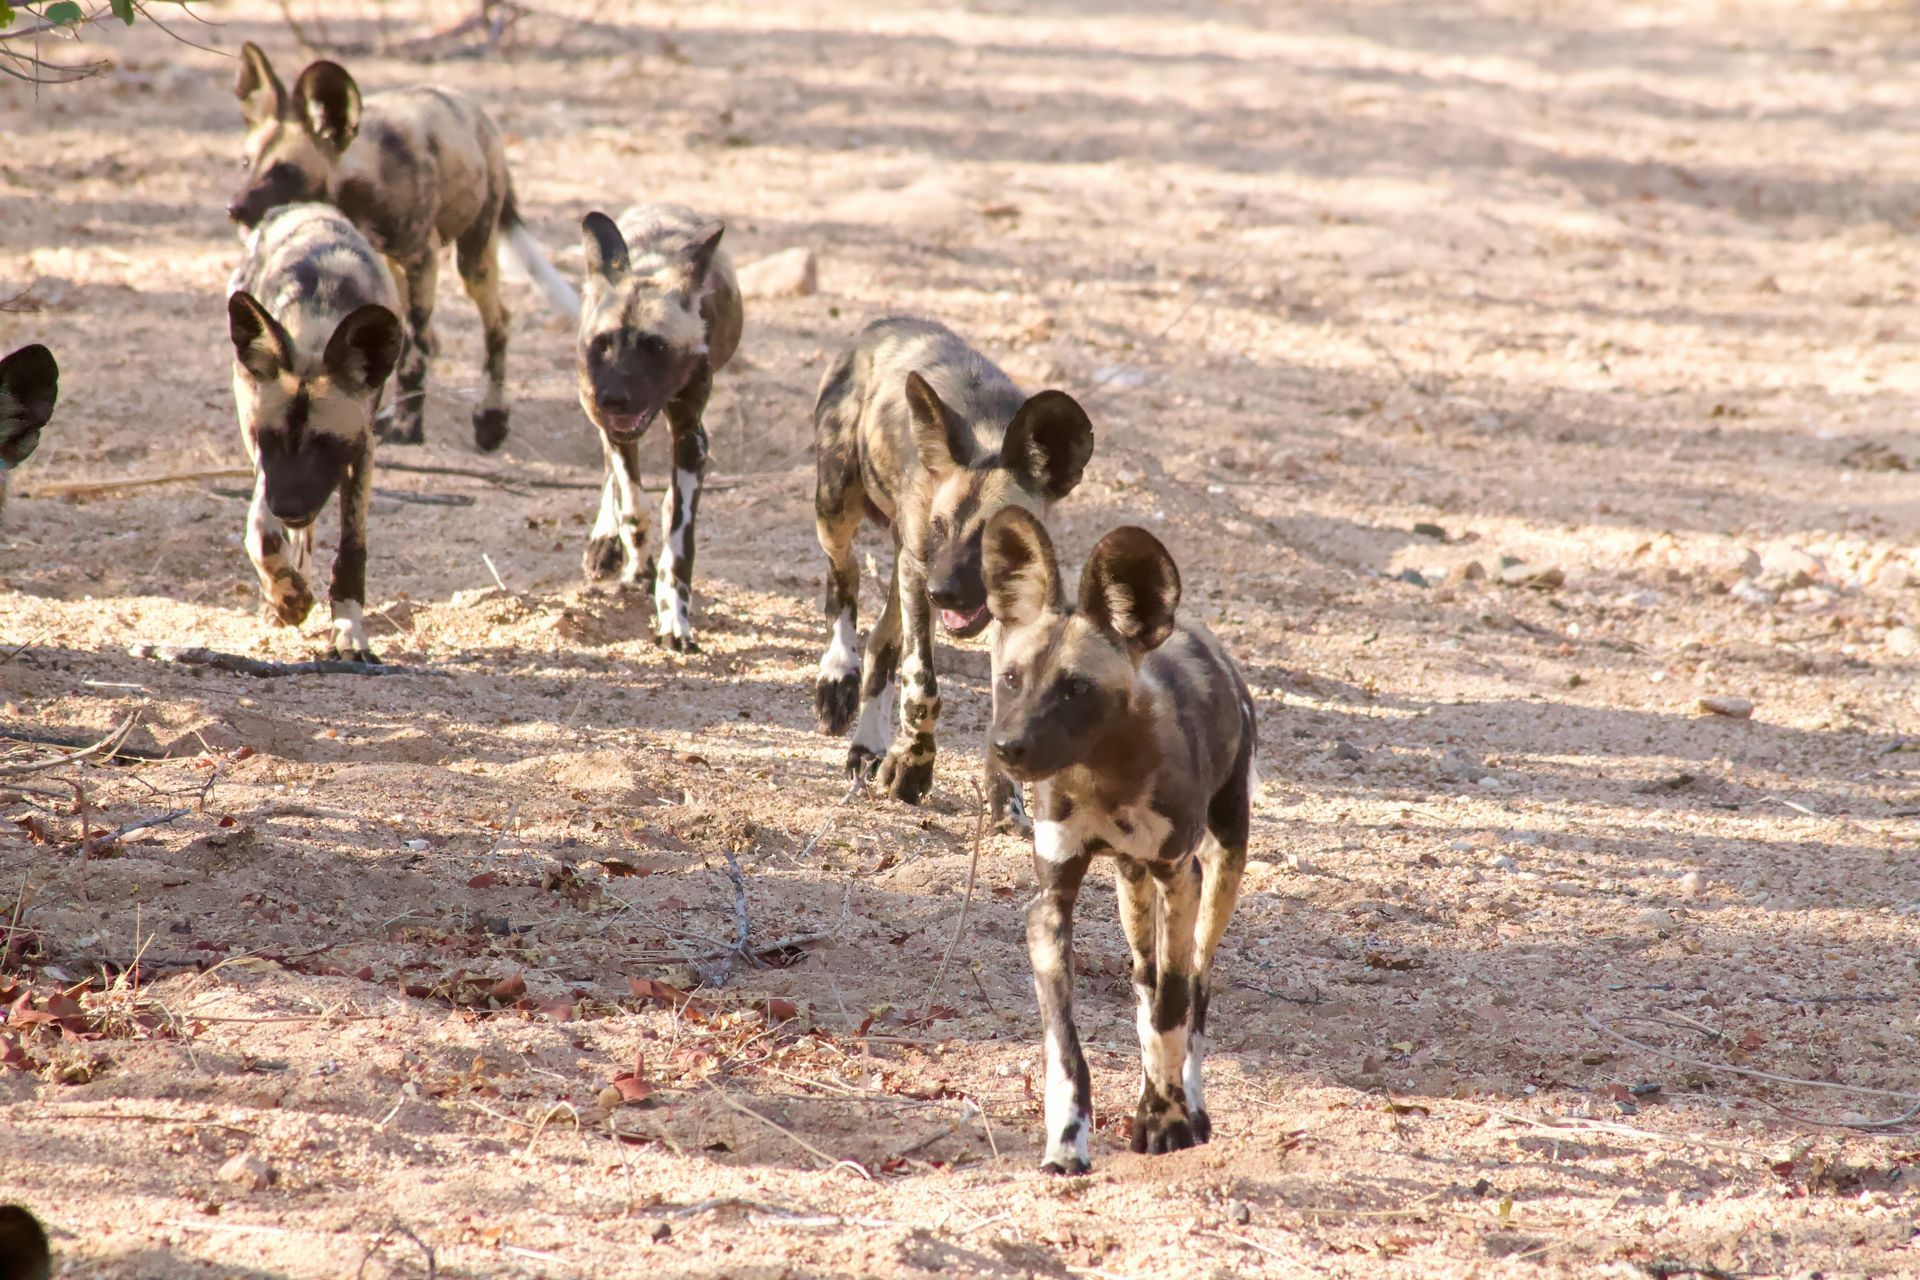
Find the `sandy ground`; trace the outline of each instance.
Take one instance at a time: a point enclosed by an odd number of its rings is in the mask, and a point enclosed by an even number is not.
[[[822,255],[818,296],[750,303],[747,342],[712,404],[716,485],[702,511],[696,657],[657,652],[643,603],[583,592],[576,574],[598,454],[571,396],[571,337],[515,284],[514,432],[504,460],[473,457],[466,426],[481,354],[475,315],[445,271],[427,446],[388,459],[482,468],[559,488],[385,471],[371,521],[374,637],[388,659],[443,674],[258,680],[129,657],[142,640],[298,659],[324,643],[323,610],[299,633],[258,618],[230,479],[63,500],[33,487],[238,465],[220,295],[237,247],[221,213],[240,147],[229,60],[141,32],[106,35],[116,73],[39,99],[0,85],[0,294],[34,286],[0,343],[49,342],[65,367],[61,407],[0,528],[0,719],[7,731],[90,741],[136,710],[134,745],[169,759],[13,777],[1,784],[0,1192],[45,1214],[67,1277],[425,1276],[485,1277],[1137,1276],[1920,1275],[1914,1126],[1858,1127],[1912,1112],[1920,1013],[1920,788],[1904,734],[1920,735],[1916,310],[1920,24],[1895,5],[1224,4],[987,0],[949,10],[758,0],[529,16],[493,59],[351,61],[368,88],[434,79],[478,96],[506,130],[522,208],[569,271],[584,211],[666,196],[725,214],[737,260],[803,244]],[[960,916],[985,696],[984,650],[943,653],[946,749],[925,807],[846,797],[842,745],[812,732],[808,681],[825,638],[810,509],[809,405],[825,361],[865,317],[892,308],[945,318],[1027,382],[1081,394],[1099,431],[1095,462],[1055,524],[1071,558],[1123,520],[1160,532],[1185,570],[1187,601],[1243,662],[1264,722],[1252,873],[1223,951],[1209,1147],[1152,1160],[1125,1151],[1137,1059],[1110,879],[1088,890],[1076,947],[1101,1123],[1088,1180],[1039,1176],[1036,1022],[1020,937],[1029,855],[1011,835],[985,840],[972,916],[943,989],[930,985]],[[290,80],[299,57],[273,10],[249,6],[195,38],[266,43]],[[763,968],[720,961],[735,928],[732,856]],[[81,838],[185,809],[187,813],[85,860]],[[1699,714],[1703,695],[1752,699],[1750,720]],[[458,15],[390,8],[397,35]]]

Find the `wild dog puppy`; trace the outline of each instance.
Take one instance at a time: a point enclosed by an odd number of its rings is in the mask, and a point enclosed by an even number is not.
[[[930,320],[895,316],[871,322],[825,373],[815,408],[817,440],[816,530],[829,562],[825,607],[832,631],[814,688],[820,730],[842,734],[858,719],[846,763],[849,775],[874,776],[891,795],[916,804],[930,789],[935,755],[935,727],[941,708],[933,666],[933,611],[949,634],[963,638],[981,633],[989,621],[981,555],[982,530],[994,514],[1011,506],[1042,514],[1077,485],[1094,448],[1092,426],[1080,406],[1064,392],[1050,389],[1028,397],[1004,373],[945,326]],[[858,571],[853,542],[864,517],[891,530],[896,554],[886,605],[860,656],[857,652]],[[906,689],[898,710],[902,736],[896,741],[890,721],[897,672]],[[995,815],[1015,793],[1003,780],[996,783]]]
[[[1214,953],[1235,905],[1246,859],[1256,729],[1250,695],[1236,667],[1204,627],[1175,622],[1181,587],[1176,565],[1158,539],[1136,526],[1112,530],[1095,547],[1082,570],[1076,603],[1068,604],[1050,537],[1032,513],[1014,508],[995,517],[985,532],[983,559],[989,609],[1000,625],[991,646],[994,689],[990,750],[996,767],[1035,786],[1034,849],[1037,889],[1027,915],[1027,938],[1043,1025],[1046,1067],[1044,1171],[1077,1174],[1089,1171],[1090,1080],[1072,1017],[1072,911],[1091,858],[1100,853],[1114,857],[1123,927],[1131,950],[1144,1078],[1131,1134],[1134,1152],[1159,1153],[1190,1147],[1210,1137],[1201,1070]]]
[[[364,625],[367,507],[372,478],[374,413],[403,348],[395,288],[381,257],[343,214],[326,204],[298,204],[273,211],[252,232],[246,259],[231,281],[227,315],[235,355],[233,383],[239,428],[257,472],[245,541],[267,605],[281,623],[298,626],[315,602],[304,573],[311,550],[313,524],[336,489],[340,495],[341,531],[330,588],[333,628],[331,651],[338,657],[372,660]]]
[[[558,313],[576,315],[579,299],[547,259],[518,212],[498,130],[480,106],[441,89],[400,89],[363,98],[352,77],[335,62],[317,61],[304,69],[289,94],[259,47],[249,42],[242,49],[235,90],[245,121],[245,181],[227,208],[232,220],[251,228],[272,208],[316,200],[339,207],[390,262],[403,295],[408,331],[385,440],[411,445],[422,442],[425,374],[435,347],[431,326],[441,249],[452,242],[464,287],[480,312],[485,334],[485,393],[471,416],[476,445],[484,453],[499,448],[508,434],[509,414],[505,388],[509,314],[499,292],[499,235]]]
[[[44,1229],[32,1213],[19,1204],[0,1205],[0,1280],[47,1280],[51,1273],[51,1257],[48,1237]]]
[[[725,366],[739,345],[743,323],[740,295],[729,260],[719,247],[724,224],[675,204],[630,206],[617,221],[597,211],[583,219],[586,276],[577,347],[578,394],[584,412],[601,434],[606,472],[599,512],[585,549],[583,568],[589,582],[617,577],[619,585],[653,591],[657,642],[678,652],[697,652],[690,619],[696,519],[709,450],[703,417],[715,373]],[[664,534],[658,570],[646,550],[648,528],[639,485],[639,441],[663,410],[669,426],[672,469],[661,516]]]
[[[4,512],[9,473],[35,452],[41,432],[51,415],[58,395],[58,366],[47,347],[35,344],[21,348],[0,360],[0,513]]]

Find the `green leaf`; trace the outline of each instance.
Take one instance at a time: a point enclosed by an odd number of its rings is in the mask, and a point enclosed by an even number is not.
[[[8,0],[0,0],[0,30],[11,25],[14,19],[15,13]]]
[[[122,20],[124,24],[130,26],[134,24],[135,16],[133,0],[110,0],[112,12]]]
[[[73,0],[58,0],[42,9],[42,16],[51,23],[62,26],[77,26],[84,20],[84,13],[80,5]]]

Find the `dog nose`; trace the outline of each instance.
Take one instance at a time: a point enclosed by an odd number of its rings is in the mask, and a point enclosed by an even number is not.
[[[1027,753],[1027,744],[1023,739],[1013,738],[997,738],[993,743],[994,754],[1001,763],[1016,766],[1023,761]]]
[[[600,409],[604,412],[623,417],[633,412],[633,401],[626,393],[603,393],[599,398]]]
[[[226,210],[229,219],[237,223],[245,221],[245,207],[243,202],[237,200],[229,203]]]
[[[958,583],[950,578],[943,581],[930,584],[928,594],[933,603],[943,609],[961,611],[963,603]]]

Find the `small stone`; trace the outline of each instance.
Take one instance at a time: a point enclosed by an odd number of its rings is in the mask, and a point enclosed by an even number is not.
[[[1406,568],[1393,575],[1393,580],[1404,582],[1419,587],[1427,587],[1429,584],[1427,580],[1418,570],[1411,568]]]
[[[1756,578],[1762,571],[1762,559],[1751,547],[1735,547],[1726,561],[1727,570],[1741,578]]]
[[[1646,908],[1635,915],[1634,921],[1638,926],[1653,928],[1668,928],[1675,925],[1676,920],[1672,913],[1662,908]]]
[[[1485,791],[1500,791],[1505,789],[1505,784],[1497,777],[1489,773],[1477,779],[1476,785]]]
[[[410,838],[404,842],[407,849],[417,852],[424,851],[430,847],[430,842],[423,838]]]
[[[1555,566],[1537,562],[1521,562],[1501,568],[1500,581],[1507,585],[1524,586],[1541,590],[1551,590],[1563,586],[1565,579],[1564,571]]]
[[[1357,746],[1345,739],[1338,739],[1329,750],[1330,756],[1336,760],[1349,761],[1360,761],[1363,757],[1363,753]]]
[[[755,299],[810,296],[818,292],[817,263],[813,250],[805,247],[794,247],[737,267],[736,278],[742,297]]]
[[[1251,1208],[1242,1200],[1231,1200],[1228,1206],[1228,1218],[1234,1225],[1247,1225],[1251,1220]]]
[[[1502,854],[1491,859],[1488,865],[1494,869],[1507,872],[1514,872],[1518,870],[1518,865],[1515,859],[1508,855]]]
[[[1700,698],[1697,705],[1702,712],[1738,719],[1750,719],[1754,710],[1754,703],[1749,699],[1731,696],[1712,695]]]
[[[664,1221],[654,1225],[649,1237],[655,1242],[664,1242],[671,1238],[673,1233],[670,1225]]]
[[[1689,871],[1680,878],[1679,887],[1682,897],[1693,898],[1699,895],[1703,882],[1699,871]]]
[[[1762,572],[1771,584],[1778,583],[1789,589],[1804,587],[1825,576],[1825,565],[1817,556],[1794,547],[1773,547],[1762,555]]]
[[[1475,848],[1474,844],[1470,841],[1466,839],[1457,839],[1448,842],[1447,846],[1450,850],[1460,852],[1470,852]]]
[[[1449,583],[1454,584],[1485,580],[1488,575],[1485,567],[1478,559],[1469,561],[1450,570],[1446,576]]]
[[[1874,584],[1881,590],[1891,592],[1902,592],[1912,585],[1913,571],[1905,564],[1898,561],[1892,561],[1881,567],[1874,579]]]
[[[1295,874],[1316,874],[1317,866],[1301,854],[1292,854],[1287,857],[1286,864]]]
[[[1411,532],[1416,535],[1445,541],[1448,535],[1443,527],[1429,522],[1420,522],[1413,525]]]
[[[273,1171],[264,1159],[252,1153],[243,1151],[235,1155],[222,1165],[216,1175],[221,1181],[234,1185],[245,1191],[257,1191],[266,1188],[273,1181]]]
[[[1778,599],[1774,592],[1749,579],[1743,579],[1729,588],[1729,594],[1737,599],[1763,607],[1772,605]]]
[[[1476,782],[1487,776],[1487,770],[1465,752],[1456,747],[1450,747],[1443,754],[1438,766],[1440,774],[1444,777],[1470,782]]]
[[[1911,626],[1901,625],[1893,628],[1887,633],[1884,643],[1888,652],[1896,656],[1907,657],[1920,653],[1920,632]]]

